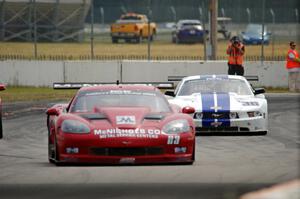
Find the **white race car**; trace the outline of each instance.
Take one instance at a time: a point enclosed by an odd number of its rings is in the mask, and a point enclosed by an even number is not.
[[[263,93],[266,91],[262,88],[253,89],[252,87],[245,77],[230,75],[200,75],[194,76],[184,77],[178,84],[175,91],[166,91],[165,94],[174,97],[169,99],[169,102],[182,108],[184,107],[190,107],[189,109],[185,108],[182,111],[193,116],[197,133],[204,133],[221,132],[256,134],[263,135],[267,134],[268,128],[268,116],[267,101]]]

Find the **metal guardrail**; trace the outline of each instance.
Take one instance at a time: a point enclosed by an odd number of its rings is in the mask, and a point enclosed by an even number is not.
[[[93,58],[89,55],[83,55],[75,56],[69,55],[71,56],[65,55],[39,55],[35,58],[34,56],[30,56],[15,54],[13,55],[0,55],[0,60],[54,60],[90,60]],[[146,55],[94,55],[94,60],[148,60],[148,56]],[[200,60],[204,60],[204,56],[152,56],[151,55],[150,60],[193,60],[195,61]],[[285,61],[285,56],[265,56],[263,61]],[[261,61],[261,56],[245,56],[244,60],[247,61]],[[218,55],[217,60],[227,60],[227,56],[219,56]]]

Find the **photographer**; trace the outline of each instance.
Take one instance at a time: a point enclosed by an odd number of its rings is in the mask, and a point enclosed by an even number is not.
[[[226,52],[228,56],[229,54],[228,61],[228,74],[231,75],[239,75],[243,76],[244,74],[243,60],[243,56],[245,52],[245,48],[243,44],[242,44],[237,36],[235,36],[231,38],[230,43]]]

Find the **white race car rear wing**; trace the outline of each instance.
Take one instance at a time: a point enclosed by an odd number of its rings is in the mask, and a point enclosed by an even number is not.
[[[188,77],[186,76],[168,76],[168,81],[174,82],[175,81],[181,81],[184,77]],[[259,81],[259,80],[258,76],[243,76],[249,81]]]
[[[79,89],[82,87],[89,87],[103,85],[109,85],[107,84],[116,85],[145,85],[152,86],[156,87],[160,89],[173,89],[174,87],[174,83],[172,82],[122,82],[116,81],[118,82],[81,82],[77,83],[73,82],[65,82],[59,83],[57,82],[53,83],[53,89]]]

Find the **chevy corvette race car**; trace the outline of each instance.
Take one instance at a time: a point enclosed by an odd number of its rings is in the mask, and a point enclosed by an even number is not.
[[[193,164],[195,157],[195,128],[193,122],[193,118],[189,115],[180,112],[188,112],[189,106],[181,110],[176,106],[171,106],[165,97],[156,87],[141,85],[97,85],[99,86],[82,87],[73,98],[69,104],[57,104],[47,110],[47,124],[49,135],[49,162],[58,164],[73,163],[127,164],[150,163],[182,163]]]
[[[174,91],[166,91],[165,95],[170,95],[175,98],[168,99],[170,103],[178,105],[182,107],[189,106],[194,108],[195,112],[190,114],[194,119],[196,127],[196,133],[228,132],[235,133],[249,133],[266,135],[268,130],[268,118],[267,101],[262,93],[264,93],[264,89],[260,88],[254,90],[245,77],[228,75],[202,75],[198,76],[194,76],[184,77],[179,83]]]
[[[3,137],[3,133],[2,122],[2,102],[0,97],[0,139],[4,138]],[[5,90],[5,85],[4,84],[0,84],[0,91]]]

